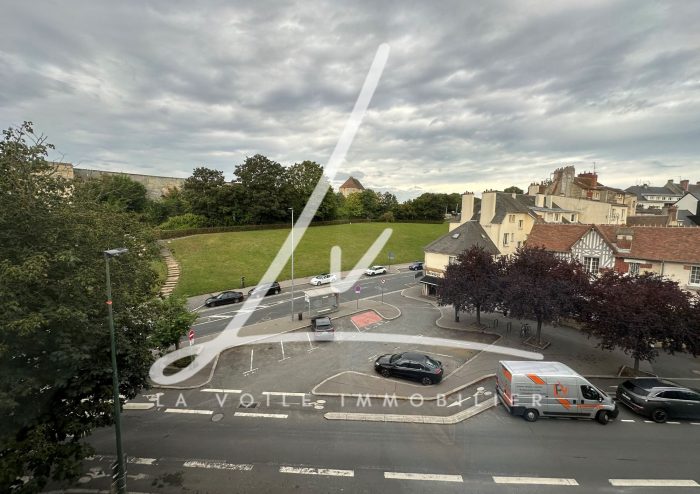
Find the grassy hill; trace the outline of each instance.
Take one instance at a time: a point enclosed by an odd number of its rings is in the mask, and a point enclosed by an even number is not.
[[[199,235],[168,241],[168,245],[181,266],[181,277],[176,289],[176,294],[190,296],[240,287],[241,276],[245,276],[247,286],[257,284],[291,230],[263,230]],[[386,223],[358,223],[339,225],[312,227],[308,229],[295,252],[295,278],[308,277],[330,271],[330,249],[337,244],[342,250],[342,270],[350,270],[385,228],[391,228],[393,233],[383,251],[375,260],[375,264],[389,264],[388,253],[393,251],[395,258],[391,264],[403,263],[423,259],[423,247],[448,231],[448,224]],[[291,267],[289,261],[278,278],[282,280],[291,279]]]

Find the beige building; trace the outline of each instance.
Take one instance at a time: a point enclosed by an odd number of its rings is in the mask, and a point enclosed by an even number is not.
[[[342,184],[339,188],[340,193],[345,197],[347,197],[351,194],[361,192],[365,190],[365,189],[362,185],[358,180],[351,176]]]

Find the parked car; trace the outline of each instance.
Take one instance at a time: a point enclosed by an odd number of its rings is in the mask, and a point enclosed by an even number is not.
[[[376,266],[372,266],[365,271],[365,275],[372,276],[380,274],[386,274],[387,270],[386,271],[386,267],[377,265]]]
[[[700,393],[691,389],[682,387],[672,383],[654,378],[638,378],[623,382],[617,389],[616,396],[619,401],[638,414],[649,418],[659,423],[663,423],[669,418],[700,419]]]
[[[263,284],[253,288],[248,292],[249,297],[261,297],[269,295],[278,294],[281,292],[281,288],[278,282],[276,280],[275,282]]]
[[[336,281],[337,277],[333,274],[329,274],[325,273],[327,274],[322,274],[315,276],[310,280],[310,284],[318,286]]]
[[[330,318],[326,316],[320,316],[312,319],[311,323],[311,327],[314,334],[315,339],[319,341],[330,341],[334,340],[335,329],[333,326]]]
[[[444,373],[444,370],[441,362],[434,359],[427,355],[413,352],[403,352],[405,353],[383,355],[376,359],[374,366],[376,371],[385,377],[396,376],[420,381],[423,385],[435,384],[441,381]]]
[[[424,263],[421,261],[416,261],[409,265],[408,269],[410,270],[414,270],[419,271],[423,270]]]
[[[206,299],[204,303],[205,307],[211,307],[235,303],[243,301],[245,295],[241,292],[235,291],[225,291],[215,296],[212,296]]]

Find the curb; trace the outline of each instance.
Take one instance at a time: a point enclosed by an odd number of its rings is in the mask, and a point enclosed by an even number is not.
[[[351,393],[332,393],[316,392],[316,389],[327,381],[343,373],[351,373],[363,375],[378,379],[385,379],[379,377],[354,371],[343,371],[328,378],[315,386],[310,393],[315,396],[350,397],[363,397],[384,399],[389,393],[381,394]],[[486,374],[470,382],[457,387],[432,397],[422,397],[424,401],[433,401],[437,400],[439,396],[447,397],[460,391],[481,381],[495,377],[497,374]],[[390,397],[403,400],[411,400],[411,396],[398,396],[391,393]],[[411,385],[419,389],[424,389],[424,386]],[[412,384],[399,381],[402,384]]]
[[[377,414],[328,412],[323,415],[328,420],[342,420],[355,421],[378,422],[417,423],[426,424],[438,424],[445,425],[456,424],[498,405],[497,399],[496,395],[492,398],[448,417],[420,415]]]

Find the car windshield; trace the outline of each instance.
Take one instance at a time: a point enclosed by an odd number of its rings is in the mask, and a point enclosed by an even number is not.
[[[424,364],[429,368],[438,368],[439,366],[438,362],[428,357],[425,358]]]
[[[646,389],[636,385],[631,381],[625,381],[622,385],[624,388],[638,395],[642,396],[646,396],[649,394],[649,390]]]
[[[390,362],[393,363],[400,359],[402,356],[402,354],[395,354],[390,357]]]

